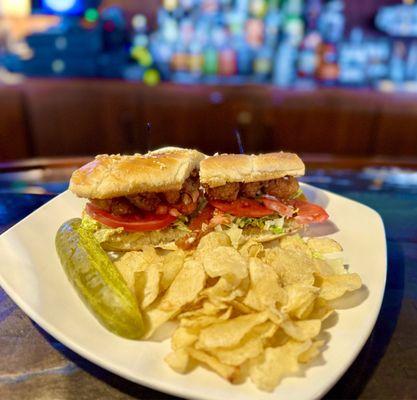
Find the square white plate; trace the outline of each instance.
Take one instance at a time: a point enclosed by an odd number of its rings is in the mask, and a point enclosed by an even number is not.
[[[43,206],[6,232],[0,238],[0,252],[2,259],[0,266],[0,284],[20,308],[39,325],[64,344],[87,359],[127,379],[152,388],[186,398],[199,399],[232,399],[236,400],[269,399],[316,399],[324,395],[337,381],[352,363],[368,338],[376,321],[382,301],[386,278],[386,241],[382,220],[375,211],[361,204],[331,193],[306,185],[302,187],[311,201],[323,205],[331,217],[331,222],[315,226],[308,233],[315,236],[329,235],[343,245],[352,272],[359,272],[364,284],[362,289],[337,302],[338,312],[326,324],[325,337],[329,339],[323,355],[296,376],[284,379],[272,394],[258,391],[250,381],[240,385],[232,385],[204,368],[198,368],[187,375],[176,374],[162,361],[170,349],[169,340],[162,342],[145,342],[125,340],[112,334],[99,324],[83,304],[66,277],[55,251],[54,238],[59,227],[66,220],[80,216],[84,202],[67,191]]]

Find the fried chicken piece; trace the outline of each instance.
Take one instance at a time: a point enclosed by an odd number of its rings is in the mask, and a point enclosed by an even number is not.
[[[265,187],[265,192],[268,194],[280,199],[289,199],[296,194],[299,189],[299,184],[296,178],[289,176],[285,176],[287,177],[267,181]]]
[[[125,198],[121,197],[119,198],[115,198],[111,200],[111,203],[110,212],[115,215],[119,215],[119,216],[132,214],[137,213],[138,209]]]
[[[141,193],[136,195],[127,197],[130,203],[142,210],[150,212],[154,212],[158,206],[161,202],[161,200],[158,194],[156,193],[144,192],[146,193]]]
[[[92,204],[98,208],[107,212],[111,212],[111,207],[112,199],[89,199],[89,200]]]
[[[243,197],[250,198],[255,198],[257,195],[261,190],[263,186],[263,182],[252,182],[250,183],[244,183],[241,185],[240,192]]]
[[[209,199],[214,200],[232,201],[236,200],[239,192],[240,184],[238,183],[227,183],[225,185],[213,188],[210,188],[206,187],[206,189],[207,195]]]
[[[180,199],[180,191],[176,190],[172,190],[170,191],[164,192],[164,194],[166,201],[170,204],[177,204]]]

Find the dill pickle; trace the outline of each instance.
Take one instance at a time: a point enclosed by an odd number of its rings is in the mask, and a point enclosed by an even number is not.
[[[140,339],[143,335],[145,330],[141,314],[136,301],[119,272],[89,230],[81,226],[81,219],[72,219],[61,226],[57,233],[55,242],[57,251],[63,267],[69,279],[86,305],[99,321],[103,325],[112,332],[122,337],[130,339]]]

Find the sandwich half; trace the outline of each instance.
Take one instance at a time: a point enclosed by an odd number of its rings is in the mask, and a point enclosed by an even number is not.
[[[199,164],[206,156],[195,150],[168,147],[142,155],[138,154],[129,156],[115,155],[101,155],[72,174],[69,189],[77,196],[88,199],[83,216],[83,224],[88,224],[89,228],[94,230],[96,238],[106,250],[121,251],[139,250],[148,245],[158,247],[167,247],[189,232],[188,226],[189,216],[198,210],[200,199]]]
[[[202,160],[200,166],[200,180],[204,188],[205,196],[209,205],[213,210],[213,216],[209,225],[218,224],[227,228],[235,225],[243,230],[245,236],[254,238],[259,241],[269,241],[283,235],[296,232],[304,226],[311,223],[323,222],[329,217],[324,209],[317,205],[309,203],[301,191],[297,178],[305,174],[305,165],[297,155],[292,153],[279,152],[259,155],[218,155]]]

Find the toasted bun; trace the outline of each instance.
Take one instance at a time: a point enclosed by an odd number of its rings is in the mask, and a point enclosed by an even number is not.
[[[294,224],[293,226],[287,228],[285,232],[280,234],[273,234],[275,233],[265,231],[259,228],[253,227],[243,229],[243,236],[244,240],[252,240],[256,242],[263,243],[269,242],[280,238],[281,237],[294,234],[298,232],[302,229],[302,226],[298,226]]]
[[[247,183],[280,178],[286,176],[302,176],[305,172],[305,167],[303,162],[296,154],[280,152],[278,153],[272,153],[256,155],[240,155],[236,154],[232,155],[225,154],[206,158],[200,163],[200,181],[210,187],[214,187],[221,186],[227,183],[236,182],[243,182]]]
[[[99,199],[105,199],[136,194],[144,192],[160,192],[172,190],[180,190],[184,182],[189,176],[192,170],[199,168],[199,163],[206,155],[194,150],[175,148],[165,148],[143,155],[136,154],[131,156],[113,155],[99,155],[92,161],[74,172],[70,181],[70,190],[80,197]]]
[[[186,235],[187,233],[174,228],[166,228],[168,229],[146,232],[139,232],[129,233],[127,232],[113,233],[106,238],[107,239],[99,244],[107,251],[136,251],[141,250],[146,246],[158,247],[159,248],[175,250],[176,248],[175,241]]]

